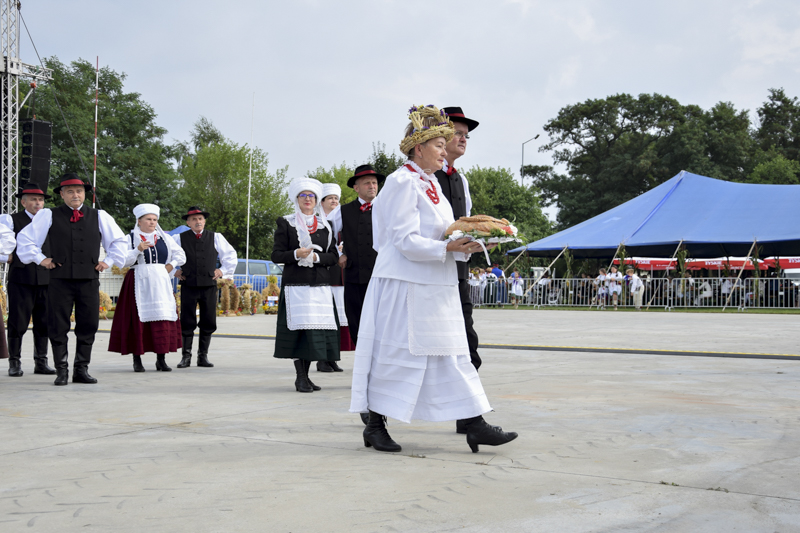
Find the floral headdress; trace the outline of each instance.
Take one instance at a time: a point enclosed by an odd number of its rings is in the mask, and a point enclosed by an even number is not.
[[[413,127],[412,133],[401,141],[400,148],[403,154],[407,154],[415,146],[437,137],[444,137],[448,142],[453,138],[455,131],[453,124],[446,113],[433,105],[425,106],[412,106],[409,110],[409,118]],[[428,118],[439,118],[438,124],[431,126],[426,126],[424,120]]]

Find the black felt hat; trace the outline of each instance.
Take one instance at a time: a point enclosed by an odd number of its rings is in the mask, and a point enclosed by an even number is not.
[[[84,183],[78,175],[74,173],[69,173],[61,176],[59,186],[54,188],[54,193],[59,194],[62,188],[66,186],[82,185],[87,193],[92,193],[92,187],[89,183]]]
[[[21,186],[20,190],[16,193],[16,197],[19,198],[26,194],[33,194],[42,195],[46,199],[53,198],[44,192],[39,185],[32,182],[28,182]]]
[[[446,107],[442,110],[447,114],[451,121],[464,123],[468,127],[468,131],[471,131],[479,126],[479,122],[469,118],[465,117],[465,116],[461,107]]]
[[[375,176],[379,184],[385,180],[385,176],[376,172],[372,166],[368,164],[357,166],[353,176],[348,179],[347,186],[353,188],[357,179],[362,177],[369,176]]]
[[[203,210],[196,206],[192,206],[188,209],[187,214],[182,216],[182,220],[187,220],[190,216],[199,214],[204,216],[204,218],[208,219],[210,215],[209,213]]]

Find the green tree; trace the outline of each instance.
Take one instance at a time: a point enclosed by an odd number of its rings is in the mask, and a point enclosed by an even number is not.
[[[165,129],[156,124],[156,113],[150,105],[143,101],[139,93],[125,91],[124,82],[127,76],[104,66],[99,74],[98,144],[97,153],[97,193],[101,207],[113,215],[123,229],[133,227],[135,220],[131,209],[139,203],[155,203],[161,207],[161,225],[167,229],[181,223],[179,216],[182,206],[177,174],[171,162],[173,155],[171,148],[164,143]],[[53,133],[49,190],[57,185],[57,177],[72,171],[91,183],[94,139],[95,87],[95,67],[87,61],[80,59],[65,65],[55,56],[45,60],[46,67],[53,69],[53,80],[37,89],[35,97],[28,100],[20,115],[22,119],[35,115],[38,119],[53,122]],[[56,95],[64,112],[64,118],[56,105]],[[68,131],[67,122],[75,141],[74,145]]]
[[[499,218],[505,218],[515,225],[528,241],[532,242],[553,233],[550,222],[542,212],[539,203],[538,191],[534,186],[526,187],[518,182],[509,169],[497,168],[484,168],[475,166],[463,174],[468,180],[472,202],[472,214],[485,214]],[[498,250],[491,253],[493,260],[500,261],[505,250]]]
[[[210,213],[209,227],[215,231],[221,232],[237,251],[240,257],[244,257],[246,244],[248,183],[252,155],[252,173],[250,227],[250,257],[268,259],[271,253],[277,218],[290,212],[290,205],[286,193],[286,167],[272,174],[268,170],[268,156],[261,149],[238,145],[220,135],[203,137],[204,132],[217,131],[206,128],[212,124],[201,118],[195,125],[192,135],[192,142],[197,152],[185,153],[181,163],[180,173],[184,181],[184,191],[187,205],[199,205]]]
[[[334,166],[327,170],[322,167],[317,168],[316,170],[308,173],[306,177],[316,179],[323,183],[336,183],[342,188],[342,194],[340,200],[340,204],[347,203],[356,199],[357,195],[353,189],[347,186],[347,181],[354,174],[354,169],[348,166],[344,162],[337,166]]]
[[[377,143],[373,143],[373,152],[368,161],[378,173],[387,176],[392,173],[405,163],[406,159],[405,157],[395,154],[393,150],[390,155],[386,151],[385,144],[379,142]]]
[[[642,94],[637,99],[625,93],[598,100],[591,100],[562,108],[556,118],[549,121],[544,127],[550,138],[540,151],[552,151],[555,163],[564,166],[566,173],[558,173],[549,167],[525,167],[522,174],[532,176],[534,184],[541,189],[544,205],[556,204],[559,208],[558,223],[560,228],[572,226],[635,197],[669,179],[682,170],[727,180],[744,181],[753,164],[752,157],[755,146],[750,133],[750,122],[746,111],[738,111],[729,103],[719,103],[707,112],[696,106],[684,106],[672,98],[656,94]]]
[[[761,149],[766,152],[773,148],[786,159],[800,162],[800,104],[797,97],[788,97],[782,88],[778,89],[769,89],[768,100],[757,111],[760,123],[755,135]]]
[[[795,160],[788,159],[773,149],[762,157],[763,161],[758,164],[750,175],[748,181],[752,183],[767,184],[800,184],[800,162]]]

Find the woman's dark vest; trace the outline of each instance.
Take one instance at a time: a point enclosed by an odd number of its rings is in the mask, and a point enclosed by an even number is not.
[[[12,263],[9,269],[9,281],[15,283],[31,285],[48,285],[50,278],[50,270],[32,263],[26,265],[19,260],[15,255]],[[14,230],[17,237],[20,231],[32,222],[26,211],[22,211],[11,215],[14,225]],[[52,257],[51,252],[49,237],[47,237],[42,247],[42,253],[47,257]]]
[[[53,261],[61,265],[49,271],[52,279],[95,279],[99,278],[99,273],[95,268],[98,263],[101,244],[101,236],[99,226],[99,218],[97,210],[84,205],[81,210],[84,216],[76,222],[70,222],[73,210],[66,203],[52,210],[52,222],[48,235]]]
[[[203,287],[216,286],[216,282],[213,278],[216,268],[218,252],[215,247],[214,238],[215,232],[205,229],[201,235],[200,239],[196,239],[196,234],[192,231],[186,231],[180,234],[181,245],[186,255],[186,263],[180,268],[185,279],[181,281],[181,285]]]
[[[441,187],[443,195],[446,197],[452,207],[454,219],[457,220],[461,217],[467,215],[466,210],[466,192],[463,183],[462,178],[457,171],[453,172],[449,177],[444,170],[440,170],[434,173]],[[468,279],[468,262],[456,261],[458,274],[458,279]]]
[[[361,212],[361,205],[358,199],[341,206],[342,224],[342,239],[344,243],[344,253],[347,257],[347,262],[344,272],[345,283],[358,283],[367,284],[370,280],[377,256],[377,252],[373,248],[372,223],[372,210]]]
[[[143,252],[144,256],[144,263],[149,264],[155,263],[162,264],[166,264],[169,251],[168,246],[163,240],[164,239],[157,238],[155,246],[147,249]],[[129,234],[129,238],[131,242],[132,249],[137,247],[141,241],[135,242],[133,237],[136,236],[139,240],[138,233],[133,234]],[[138,259],[131,267],[134,268],[138,265]]]

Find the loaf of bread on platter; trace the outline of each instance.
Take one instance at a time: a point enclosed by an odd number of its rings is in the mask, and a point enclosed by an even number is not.
[[[508,220],[495,218],[488,215],[473,215],[475,216],[461,217],[447,228],[445,232],[445,238],[449,237],[455,232],[459,231],[464,234],[477,238],[504,237],[514,237],[517,229],[513,227]]]

